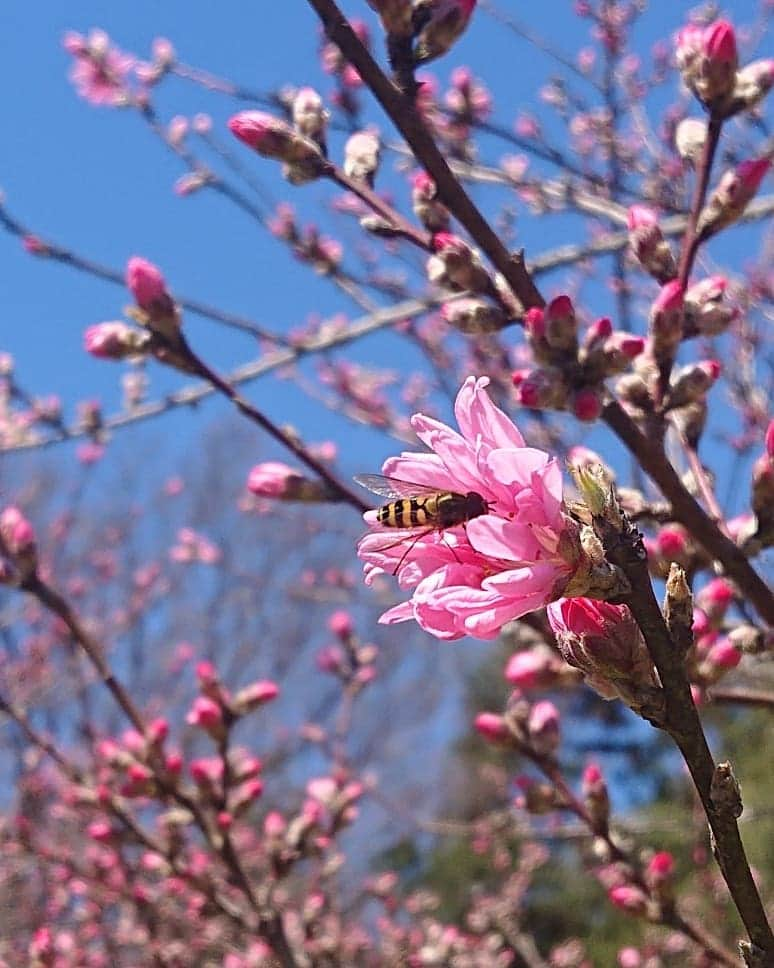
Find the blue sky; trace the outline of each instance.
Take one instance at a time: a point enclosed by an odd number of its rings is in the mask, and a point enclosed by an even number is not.
[[[265,91],[288,82],[331,88],[317,66],[317,20],[303,0],[290,3],[234,2],[215,13],[212,4],[137,0],[131,4],[110,4],[80,0],[66,4],[7,0],[0,9],[0,79],[3,140],[0,179],[9,210],[42,235],[119,269],[131,254],[142,254],[161,265],[173,290],[250,316],[269,328],[284,331],[304,321],[309,312],[358,314],[326,283],[292,261],[285,250],[248,219],[208,192],[180,200],[171,189],[182,168],[129,112],[95,108],[78,99],[66,79],[70,60],[59,44],[64,30],[102,26],[121,48],[144,55],[156,35],[171,37],[182,60]],[[100,397],[109,411],[116,408],[120,368],[88,358],[81,348],[82,331],[89,323],[118,317],[127,300],[121,289],[28,256],[14,239],[0,233],[0,349],[11,350],[18,362],[20,379],[33,393],[58,393],[68,406],[85,397]],[[496,117],[509,125],[519,109],[535,106],[538,83],[555,67],[551,61],[481,14],[453,54],[438,64],[436,73],[445,81],[456,64],[468,63],[485,76],[497,95]],[[372,447],[375,461],[395,447],[309,403],[288,384],[262,382],[249,392],[275,419],[294,421],[308,441],[332,436],[352,447]],[[554,0],[543,6],[499,3],[510,15],[528,17],[532,26],[570,54],[589,41],[570,12],[571,0]],[[186,327],[197,348],[211,361],[224,369],[255,354],[251,341],[191,316]],[[160,116],[209,110],[221,132],[234,105],[175,79],[160,93]],[[325,186],[286,189],[272,164],[244,154],[242,159],[278,198],[287,197],[311,218],[319,216],[317,202],[332,195]],[[693,4],[669,5],[669,24],[663,22],[664,6],[656,3],[637,29],[645,52],[654,38],[672,30]],[[529,253],[566,239],[567,227],[559,218],[542,226],[540,237],[525,239]],[[355,352],[362,360],[402,359],[394,341],[373,339]],[[202,418],[187,414],[160,425],[165,436],[183,440]],[[153,367],[151,394],[179,384],[178,378]],[[349,0],[344,9],[372,19],[364,0]],[[725,8],[749,15],[749,5],[741,0]],[[367,113],[389,134],[389,125],[371,108]]]

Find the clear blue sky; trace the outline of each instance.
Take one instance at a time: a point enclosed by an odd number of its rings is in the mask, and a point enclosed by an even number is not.
[[[155,35],[171,37],[182,60],[259,89],[306,82],[330,90],[317,65],[317,22],[304,0],[279,4],[240,0],[218,8],[204,2],[137,0],[130,4],[6,0],[0,7],[0,77],[3,147],[0,157],[0,182],[10,210],[46,237],[120,269],[135,252],[158,262],[174,290],[250,316],[269,327],[283,331],[302,322],[313,308],[326,316],[342,309],[356,316],[329,285],[294,263],[285,250],[246,218],[210,193],[179,200],[171,188],[181,169],[131,113],[95,108],[78,99],[66,78],[70,60],[59,44],[64,30],[102,26],[121,48],[144,55]],[[57,392],[68,406],[82,397],[102,397],[109,412],[115,408],[120,367],[88,359],[81,347],[81,332],[91,322],[119,317],[126,298],[122,290],[28,256],[9,236],[0,233],[0,349],[14,353],[22,382],[35,393]],[[509,124],[519,109],[535,106],[538,86],[555,65],[481,14],[454,53],[437,65],[436,73],[445,80],[455,65],[468,63],[489,82],[497,94],[497,118]],[[331,436],[358,447],[370,437],[312,406],[288,385],[262,382],[248,392],[277,419],[292,419],[309,441]],[[570,12],[571,0],[553,0],[543,5],[503,3],[500,7],[524,19],[570,54],[589,41]],[[187,323],[191,338],[210,360],[224,368],[254,354],[250,341],[192,316]],[[159,100],[161,116],[209,110],[221,130],[233,108],[229,101],[172,79]],[[316,201],[331,195],[326,187],[284,188],[272,163],[242,156],[278,197],[285,196],[314,219]],[[657,1],[638,29],[646,52],[654,37],[671,32],[693,3],[668,5],[669,22],[663,21],[667,6]],[[526,239],[528,251],[565,239],[561,221],[554,221],[537,240]],[[363,360],[380,358],[386,344],[373,340],[357,351]],[[151,393],[179,383],[154,366]],[[186,415],[162,425],[170,434],[202,418]],[[374,21],[364,0],[348,0],[345,9]],[[725,8],[749,16],[751,4],[739,0]],[[394,447],[383,440],[372,443],[380,458]],[[389,125],[374,111],[368,112],[390,134]]]

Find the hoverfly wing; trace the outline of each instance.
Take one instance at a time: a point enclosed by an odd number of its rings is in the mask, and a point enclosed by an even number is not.
[[[418,496],[436,494],[444,489],[398,479],[376,474],[359,474],[354,476],[355,482],[377,495],[393,500]]]

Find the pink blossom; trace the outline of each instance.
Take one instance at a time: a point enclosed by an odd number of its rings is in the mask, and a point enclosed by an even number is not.
[[[110,39],[104,31],[96,29],[90,32],[87,38],[74,33],[66,34],[62,45],[75,59],[69,75],[78,95],[94,105],[116,105],[126,100],[129,94],[128,77],[136,62],[135,58],[111,45]]]
[[[213,700],[205,696],[200,696],[195,699],[192,707],[186,717],[186,721],[191,724],[209,731],[220,728],[223,721],[223,711],[220,705]]]
[[[274,700],[279,694],[280,690],[278,685],[270,680],[258,680],[241,689],[235,694],[233,702],[235,711],[239,713],[249,712],[270,701]]]
[[[432,453],[405,453],[386,462],[382,470],[387,476],[441,490],[479,495],[488,509],[462,526],[426,532],[380,528],[374,511],[366,513],[366,521],[375,528],[359,541],[358,553],[365,563],[366,582],[370,584],[375,576],[385,572],[396,574],[401,588],[415,587],[411,599],[383,614],[380,621],[386,625],[414,618],[423,629],[446,641],[468,635],[485,639],[495,638],[504,624],[557,598],[579,564],[580,554],[574,533],[563,512],[561,471],[558,462],[542,451],[527,447],[518,429],[504,413],[492,404],[485,390],[488,379],[468,377],[456,398],[455,413],[462,433],[420,413],[411,418],[413,428]]]
[[[643,890],[636,886],[631,884],[623,884],[612,888],[608,892],[608,897],[614,906],[633,915],[645,915],[647,908],[647,897]]]
[[[503,717],[496,714],[483,712],[475,717],[474,726],[481,736],[491,742],[506,742],[510,737],[510,732]]]
[[[343,639],[349,638],[353,634],[354,628],[353,618],[349,612],[345,610],[338,610],[331,614],[328,620],[328,627],[331,632]]]

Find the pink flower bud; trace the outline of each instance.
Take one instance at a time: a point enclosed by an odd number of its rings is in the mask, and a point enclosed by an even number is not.
[[[669,244],[664,238],[655,211],[642,205],[634,205],[628,211],[629,244],[632,253],[643,268],[659,282],[666,283],[677,275],[677,266]]]
[[[169,722],[164,718],[160,717],[151,721],[147,730],[148,740],[155,746],[159,746],[165,741],[169,733]]]
[[[511,738],[510,732],[502,716],[490,713],[481,713],[476,716],[474,723],[475,728],[483,738],[490,742],[498,743],[503,742],[508,742]]]
[[[634,205],[629,208],[627,215],[627,225],[630,231],[642,228],[649,228],[658,224],[658,217],[656,213],[653,209],[643,205]]]
[[[736,168],[724,174],[701,214],[698,227],[703,239],[707,238],[736,221],[743,213],[748,204],[755,195],[771,165],[769,158],[743,160]]]
[[[585,598],[570,598],[552,602],[547,609],[547,616],[561,653],[569,664],[581,670],[590,686],[606,699],[620,697],[636,708],[640,695],[645,694],[656,684],[651,660],[640,631],[627,607]]]
[[[552,784],[539,782],[527,775],[521,775],[515,778],[515,784],[519,792],[514,804],[518,809],[524,810],[533,815],[541,815],[551,812],[557,808],[558,804],[556,789]]]
[[[515,653],[509,660],[505,670],[505,677],[508,682],[521,689],[547,688],[554,684],[559,673],[559,664],[550,650],[535,648]]]
[[[162,304],[166,305],[170,300],[163,275],[155,265],[143,258],[136,256],[129,258],[126,271],[126,284],[138,306],[148,312],[153,312]]]
[[[629,884],[623,884],[612,888],[608,892],[608,897],[613,905],[629,914],[636,916],[643,916],[647,911],[647,896],[639,887]]]
[[[666,851],[661,851],[654,854],[648,863],[644,873],[645,879],[649,886],[653,886],[671,880],[674,873],[675,865],[675,861],[673,855]]]
[[[189,767],[189,771],[193,780],[198,784],[204,786],[211,786],[217,784],[221,779],[223,775],[223,761],[219,758],[201,758],[191,761]]]
[[[243,111],[231,118],[228,123],[229,129],[240,140],[263,156],[280,160],[290,164],[306,164],[312,168],[322,163],[322,157],[318,145],[295,130],[285,121],[267,113],[256,111]]]
[[[223,725],[223,710],[218,703],[206,696],[199,696],[195,700],[186,718],[187,723],[203,729],[211,734],[216,733],[221,734]]]
[[[350,613],[344,610],[338,610],[330,615],[328,622],[328,627],[331,632],[343,639],[349,638],[353,633],[354,629],[354,625],[352,617]]]
[[[683,334],[682,322],[684,298],[684,287],[675,279],[662,286],[658,296],[652,306],[650,316],[650,331],[653,343],[654,354],[658,359],[661,354],[672,350],[679,344]]]
[[[428,62],[446,53],[467,27],[476,5],[476,0],[448,0],[444,3],[431,5],[427,8],[429,15],[416,40],[414,57],[417,64]]]
[[[444,304],[441,310],[441,314],[448,324],[461,332],[471,335],[498,331],[504,328],[508,323],[508,318],[500,307],[483,299],[473,297],[460,299]]]
[[[283,836],[287,828],[287,824],[282,814],[277,811],[270,811],[266,816],[264,820],[264,834],[271,839]]]
[[[584,422],[591,422],[599,418],[602,412],[603,406],[601,394],[599,389],[589,387],[578,391],[572,396],[572,410],[577,419]]]
[[[279,686],[271,680],[259,680],[245,687],[237,692],[233,700],[234,711],[238,714],[247,713],[276,698],[279,694]]]
[[[527,725],[528,733],[533,748],[539,755],[550,755],[554,753],[560,744],[560,728],[561,720],[559,712],[555,705],[549,701],[542,701],[535,704],[530,711]]]
[[[84,333],[84,346],[87,352],[98,358],[120,360],[128,357],[142,355],[147,352],[149,341],[149,335],[120,322],[105,322],[89,326]]]
[[[286,464],[279,462],[266,462],[256,465],[250,472],[247,483],[247,489],[258,496],[274,498],[287,498],[289,494],[297,491],[304,480],[303,475]]]
[[[432,239],[432,247],[436,254],[429,258],[427,264],[427,273],[429,281],[433,284],[440,285],[455,290],[469,290],[473,292],[484,292],[490,289],[491,281],[478,256],[464,240],[453,234],[446,232],[437,232]]]
[[[656,540],[656,549],[661,556],[669,561],[684,563],[688,557],[689,545],[687,533],[681,525],[676,524],[664,525],[659,531]]]
[[[727,670],[735,668],[741,661],[742,657],[741,653],[734,643],[728,638],[724,637],[717,641],[711,648],[707,656],[707,661],[709,665],[714,667],[719,670]]]
[[[706,584],[696,595],[696,604],[706,618],[714,624],[721,619],[734,599],[735,593],[733,585],[725,578],[718,577]],[[696,626],[694,622],[694,631],[696,634]]]
[[[110,824],[106,821],[95,821],[88,825],[87,829],[87,833],[90,838],[100,843],[108,843],[113,837],[113,830]]]
[[[598,764],[591,762],[585,767],[581,780],[581,788],[585,806],[592,820],[595,830],[603,830],[606,826],[609,819],[610,807],[608,790],[601,769]]]
[[[718,20],[709,26],[703,34],[703,50],[708,59],[717,64],[735,71],[737,66],[738,57],[735,33],[732,25],[727,20]]]

